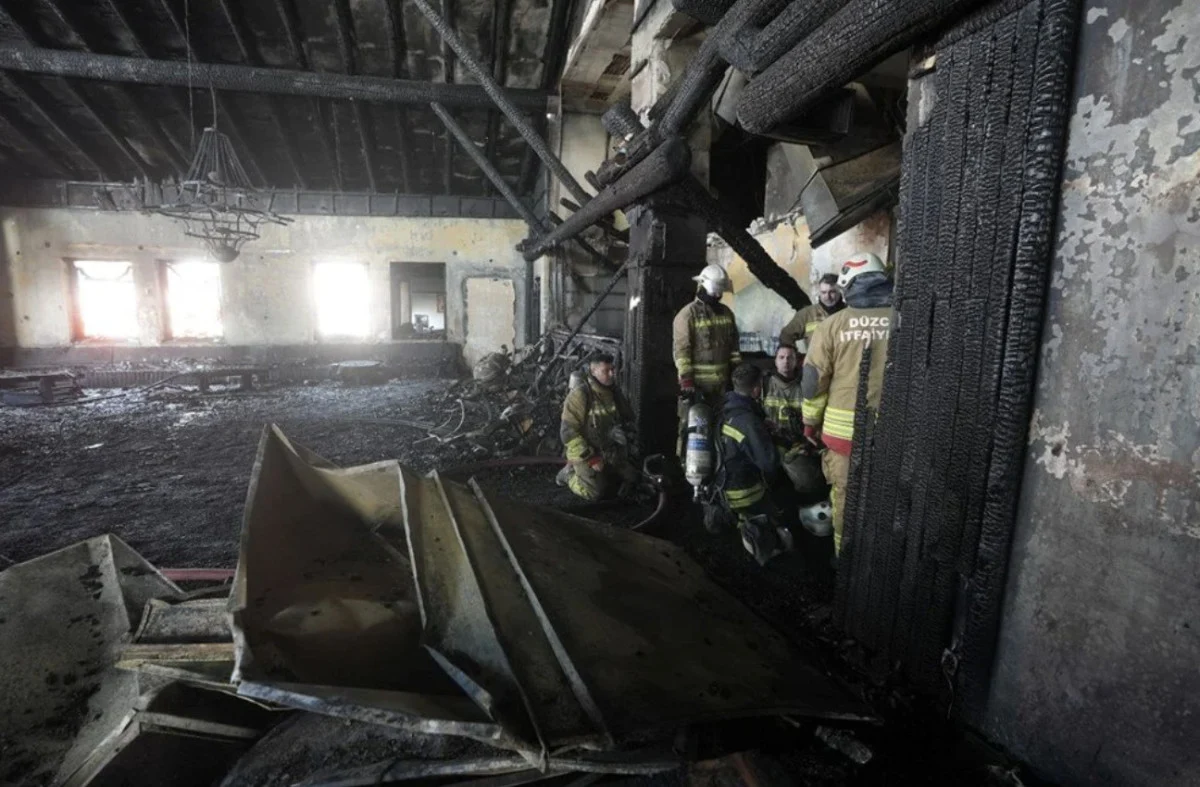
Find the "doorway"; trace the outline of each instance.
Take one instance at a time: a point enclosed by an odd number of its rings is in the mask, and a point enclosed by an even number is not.
[[[406,262],[393,262],[390,266],[392,330],[392,339],[444,339],[446,326],[446,272],[444,263]]]

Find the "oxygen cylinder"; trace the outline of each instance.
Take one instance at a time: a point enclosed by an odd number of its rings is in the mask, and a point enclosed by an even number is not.
[[[714,467],[712,424],[712,412],[710,407],[701,401],[692,405],[688,411],[687,420],[684,464],[685,478],[696,490],[696,495],[699,496],[700,490],[711,477]]]
[[[581,369],[577,369],[572,371],[569,377],[568,388],[568,392],[572,391],[586,383],[586,372]]]

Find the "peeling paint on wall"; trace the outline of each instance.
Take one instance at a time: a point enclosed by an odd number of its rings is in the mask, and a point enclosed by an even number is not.
[[[1054,782],[1184,786],[1200,783],[1200,617],[1200,309],[1200,5],[1190,0],[1088,0],[1085,10],[1060,205],[1058,237],[1018,521],[987,724],[988,731]]]

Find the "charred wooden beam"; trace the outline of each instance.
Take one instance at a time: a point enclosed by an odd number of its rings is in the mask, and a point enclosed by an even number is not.
[[[116,175],[115,170],[111,170],[102,165],[97,158],[88,151],[81,143],[65,130],[59,120],[28,92],[20,82],[5,75],[0,79],[0,83],[8,93],[15,95],[25,104],[32,108],[42,121],[81,155],[94,170],[101,179],[120,179]]]
[[[511,12],[511,0],[497,0],[494,10],[492,32],[492,74],[498,85],[503,86],[506,78],[509,28]],[[501,116],[495,112],[489,112],[488,129],[486,144],[486,156],[489,161],[495,162]],[[485,193],[491,193],[490,187]]]
[[[353,76],[357,70],[352,12],[348,0],[335,0],[335,10],[334,17],[339,51],[346,73]],[[369,187],[372,192],[377,190],[374,153],[375,145],[371,128],[371,120],[367,108],[360,102],[352,102],[354,116],[359,135],[362,155],[366,169]]]
[[[223,15],[233,34],[243,61],[251,65],[260,66],[262,62],[256,43],[250,40],[250,35],[245,29],[242,21],[234,12],[228,0],[218,0]],[[266,105],[273,124],[279,133],[284,145],[284,151],[299,187],[308,189],[307,181],[299,164],[299,157],[293,140],[280,118],[282,112],[277,98],[267,98]]]
[[[214,89],[252,93],[315,96],[337,99],[425,105],[435,101],[445,106],[466,107],[490,107],[494,99],[484,86],[402,80],[362,75],[352,76],[240,65],[193,63],[189,78],[187,62],[125,57],[36,48],[17,48],[0,46],[0,70],[106,81],[178,86],[211,85]],[[503,91],[503,100],[512,107],[545,112],[547,93],[541,90],[508,89]]]
[[[312,108],[317,120],[317,131],[334,177],[334,183],[337,190],[343,189],[343,182],[339,159],[334,150],[334,142],[331,136],[331,109],[328,99],[314,97],[310,99]],[[300,20],[293,0],[275,0],[276,11],[280,17],[295,61],[302,70],[311,68],[299,34]]]
[[[448,195],[453,193],[453,186],[454,146],[451,140],[451,133],[447,130],[445,141],[444,178],[444,190]],[[447,84],[454,84],[454,52],[448,39],[443,35],[441,51],[443,82]],[[453,0],[440,0],[442,17],[446,21],[446,25],[452,30],[454,14],[454,7]]]
[[[463,63],[548,168],[580,203],[585,203],[592,198],[580,185],[563,164],[550,150],[545,141],[537,133],[529,121],[508,98],[506,92],[500,88],[458,36],[446,20],[439,15],[428,0],[412,0],[434,28],[450,46]]]
[[[392,77],[398,80],[403,77],[405,56],[404,49],[406,43],[402,13],[396,4],[398,0],[384,0],[384,8],[389,30],[389,49]],[[409,154],[411,143],[408,133],[407,120],[407,113],[404,109],[397,107],[396,112],[397,121],[396,128],[398,151],[398,160],[401,171],[401,180],[405,192],[412,192],[412,181]]]
[[[4,126],[7,134],[25,147],[33,151],[47,162],[50,168],[67,178],[75,177],[77,173],[63,164],[61,153],[51,150],[44,142],[40,135],[27,127],[26,123],[22,120],[10,117],[0,109],[0,121]]]
[[[113,144],[121,151],[144,177],[150,178],[151,174],[146,163],[129,144],[124,137],[101,113],[98,106],[75,86],[64,79],[64,85],[71,94],[73,99],[83,107]],[[34,34],[28,21],[22,22],[13,17],[6,7],[0,7],[0,19],[6,20],[10,28],[21,33],[22,37],[32,46],[34,42]],[[56,130],[71,139],[62,128],[60,124],[55,123]],[[44,108],[37,106],[38,111],[45,114]],[[79,145],[72,139],[72,144]]]

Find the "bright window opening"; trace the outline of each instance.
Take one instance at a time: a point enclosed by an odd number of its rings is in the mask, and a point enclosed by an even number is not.
[[[365,264],[342,262],[322,262],[314,265],[314,283],[317,314],[317,328],[320,338],[366,338],[369,329],[368,314],[369,298],[367,268]]]
[[[78,321],[77,338],[87,338],[128,340],[137,338],[139,334],[137,320],[136,293],[131,263],[108,261],[74,261],[72,265],[75,279],[75,292]]]
[[[217,339],[223,336],[220,307],[221,289],[219,263],[200,261],[186,261],[166,263],[166,300],[170,334],[171,338]]]

